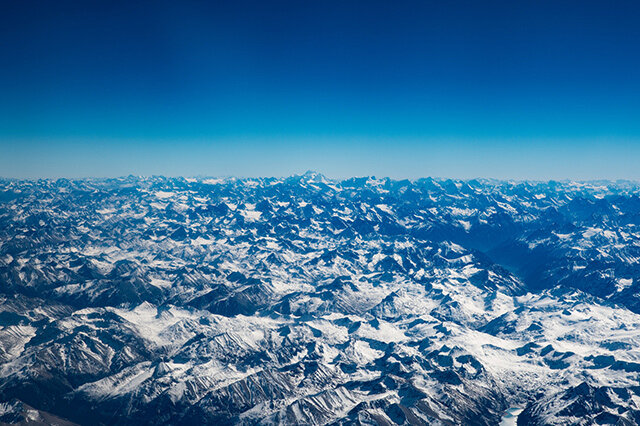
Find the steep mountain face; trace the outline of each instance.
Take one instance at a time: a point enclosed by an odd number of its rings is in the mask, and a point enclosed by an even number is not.
[[[527,183],[422,179],[414,182],[359,177],[335,182],[313,172],[284,179],[237,179],[129,178],[97,180],[0,181],[0,423],[151,424],[499,424],[509,408],[522,408],[517,424],[636,424],[640,423],[640,186],[629,182]]]

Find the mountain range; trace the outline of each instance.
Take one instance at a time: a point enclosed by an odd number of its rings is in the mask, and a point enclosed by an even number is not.
[[[396,180],[367,177],[336,180],[311,172],[286,178],[206,178],[126,177],[115,179],[0,180],[0,424],[191,425],[195,424],[424,425],[539,425],[640,424],[640,184],[633,182],[528,182],[432,179]]]

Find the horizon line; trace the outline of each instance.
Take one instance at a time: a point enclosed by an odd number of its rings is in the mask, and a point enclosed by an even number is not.
[[[208,183],[203,181],[216,179],[222,181],[208,184],[217,184],[235,180],[243,181],[252,180],[287,179],[306,176],[312,174],[330,181],[341,183],[353,179],[371,179],[379,181],[387,180],[394,182],[408,181],[414,183],[424,180],[432,180],[440,182],[445,182],[449,181],[466,183],[476,181],[483,183],[488,182],[515,183],[582,183],[586,184],[595,183],[608,183],[612,184],[625,183],[640,185],[640,179],[619,178],[613,179],[604,178],[582,179],[565,178],[561,179],[530,179],[508,178],[482,177],[465,178],[434,176],[427,175],[414,178],[407,177],[403,178],[371,175],[352,175],[345,177],[333,177],[314,170],[308,170],[303,173],[296,173],[288,175],[273,176],[265,175],[193,175],[135,174],[107,176],[77,176],[73,177],[67,176],[33,177],[14,177],[0,176],[0,180],[6,181],[29,182],[47,181],[51,182],[64,181],[93,181],[124,180],[133,178],[141,180],[164,179],[173,179],[194,180],[188,183]]]

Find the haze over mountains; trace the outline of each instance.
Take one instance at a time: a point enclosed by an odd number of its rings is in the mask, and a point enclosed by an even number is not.
[[[138,178],[67,180],[0,180],[0,423],[149,424],[499,424],[509,409],[519,413],[516,424],[640,424],[640,185],[633,182],[523,182],[421,179],[407,182],[367,177],[338,181],[310,172],[288,178],[232,179]]]

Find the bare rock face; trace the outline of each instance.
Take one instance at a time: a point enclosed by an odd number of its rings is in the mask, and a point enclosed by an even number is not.
[[[416,181],[364,178],[333,181],[315,172],[283,179],[231,179],[133,178],[94,180],[0,181],[0,422],[11,424],[351,424],[498,425],[509,408],[521,407],[516,424],[639,424],[640,415],[640,187],[630,182],[528,183],[423,179]]]

